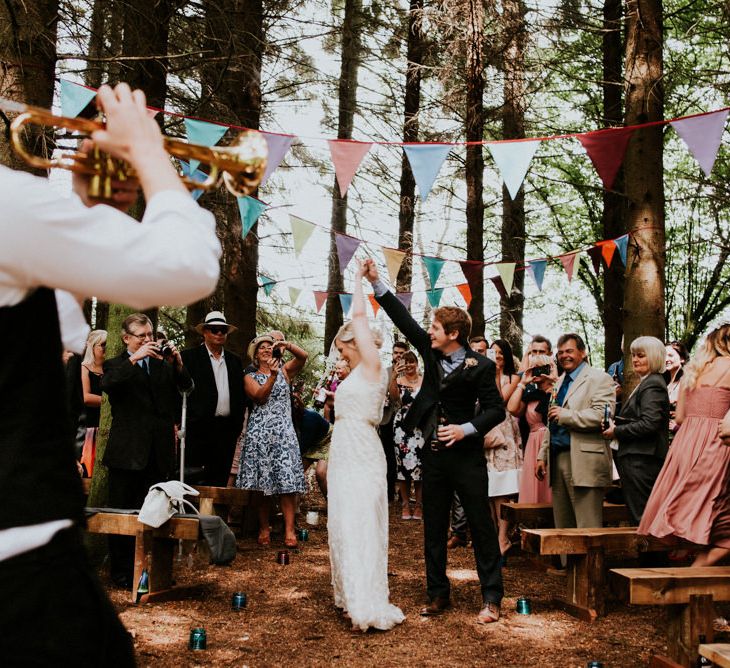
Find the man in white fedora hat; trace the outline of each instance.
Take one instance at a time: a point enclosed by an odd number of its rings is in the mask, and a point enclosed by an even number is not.
[[[244,403],[243,366],[240,357],[225,348],[227,336],[238,328],[227,322],[223,312],[213,310],[194,328],[203,338],[202,345],[182,351],[183,360],[195,383],[195,388],[188,399],[187,437],[186,441],[187,465],[205,467],[204,482],[214,486],[226,487],[237,440],[242,430],[244,415]]]

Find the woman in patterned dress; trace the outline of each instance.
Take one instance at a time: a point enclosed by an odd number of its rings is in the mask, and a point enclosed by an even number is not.
[[[247,424],[236,486],[261,493],[263,497],[259,506],[259,545],[270,545],[270,496],[280,495],[280,503],[285,523],[284,545],[294,548],[297,544],[295,529],[296,494],[306,492],[306,485],[297,436],[293,425],[290,381],[306,363],[308,355],[304,349],[288,341],[276,341],[267,334],[253,339],[247,351],[255,369],[245,375],[244,388],[253,405]],[[294,358],[282,365],[282,356],[284,349],[292,354]]]

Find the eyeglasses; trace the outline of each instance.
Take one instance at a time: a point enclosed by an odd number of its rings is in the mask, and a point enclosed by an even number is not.
[[[139,340],[143,340],[148,339],[152,340],[155,338],[153,333],[151,332],[136,334],[131,332],[127,332],[127,335],[138,339]]]
[[[99,343],[95,345],[105,350],[106,348],[106,343]]]
[[[228,327],[224,326],[210,326],[206,327],[206,329],[213,334],[224,335],[228,333]]]

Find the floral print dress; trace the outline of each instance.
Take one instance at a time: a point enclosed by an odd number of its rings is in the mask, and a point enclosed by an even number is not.
[[[393,424],[396,461],[397,480],[402,481],[422,481],[421,462],[421,450],[424,444],[424,439],[421,430],[417,427],[411,432],[407,432],[402,425],[409,409],[418,393],[418,389],[414,389],[399,385],[401,400],[401,405],[395,414]]]

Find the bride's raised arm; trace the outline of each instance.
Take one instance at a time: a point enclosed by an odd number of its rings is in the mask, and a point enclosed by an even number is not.
[[[353,298],[351,316],[353,332],[360,356],[363,374],[367,380],[376,381],[380,379],[381,363],[378,349],[374,342],[373,335],[370,329],[366,313],[365,299],[363,290],[362,281],[366,271],[366,263],[358,260],[358,267],[355,274],[355,283],[353,291]],[[365,262],[372,262],[371,259]]]

